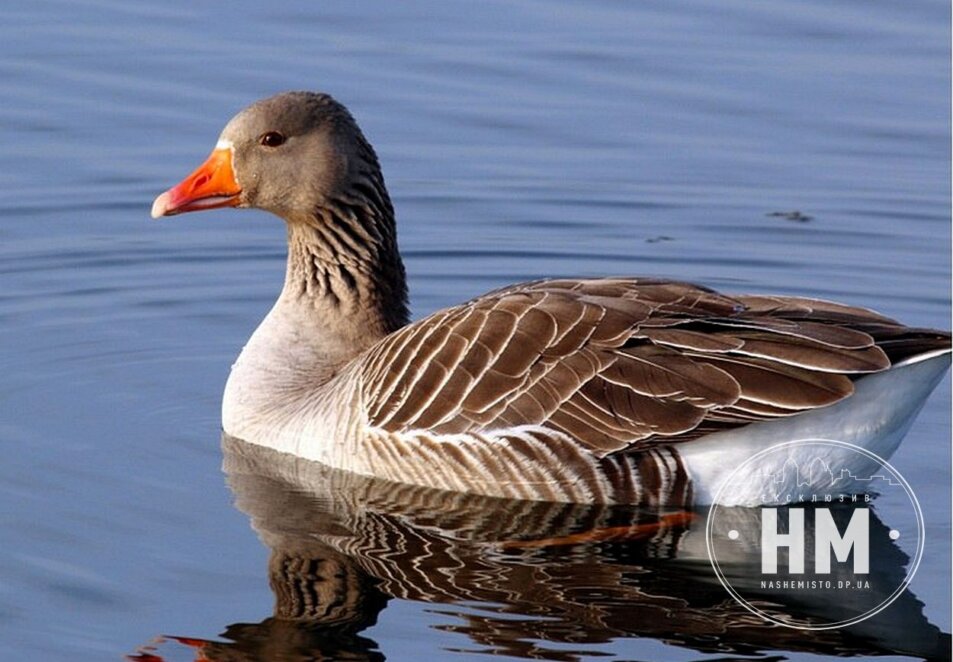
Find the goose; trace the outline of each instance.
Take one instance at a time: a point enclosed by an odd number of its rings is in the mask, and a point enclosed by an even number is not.
[[[229,436],[343,470],[398,482],[503,498],[588,503],[639,503],[686,495],[698,503],[711,503],[735,467],[768,447],[798,439],[835,439],[887,460],[950,364],[950,333],[910,327],[867,309],[807,297],[723,294],[697,284],[654,278],[619,277],[537,280],[503,288],[410,322],[405,272],[398,249],[394,211],[375,152],[346,107],[324,92],[286,92],[253,103],[228,121],[208,159],[181,182],[154,199],[153,218],[224,207],[257,208],[283,218],[287,229],[288,257],[284,288],[233,364],[222,400],[222,427]],[[756,506],[763,498],[758,485],[749,485],[721,502]],[[842,463],[855,472],[873,468],[863,454],[843,452]]]

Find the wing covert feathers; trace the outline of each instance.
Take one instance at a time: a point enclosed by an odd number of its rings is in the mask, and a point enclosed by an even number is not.
[[[387,432],[429,430],[436,434],[473,433],[536,424],[562,432],[598,458],[617,451],[691,439],[711,431],[794,414],[835,403],[853,393],[852,377],[886,369],[894,362],[923,352],[950,346],[948,333],[907,327],[871,311],[807,298],[762,296],[728,297],[695,285],[663,280],[611,278],[607,279],[537,281],[499,290],[413,323],[381,341],[358,359],[368,426]]]

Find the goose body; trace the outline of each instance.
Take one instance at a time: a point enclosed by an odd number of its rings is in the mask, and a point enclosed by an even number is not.
[[[285,285],[275,305],[252,336],[233,367],[223,398],[223,428],[228,435],[342,469],[402,482],[500,497],[575,502],[655,502],[686,499],[709,501],[728,470],[765,447],[793,439],[822,438],[848,441],[888,458],[949,364],[949,333],[911,328],[869,310],[808,298],[723,294],[689,283],[638,278],[539,281],[510,286],[408,324],[404,270],[397,249],[393,211],[374,152],[345,108],[325,94],[287,93],[255,103],[228,123],[211,158],[187,179],[155,200],[154,217],[221,206],[259,207],[279,215],[287,222],[289,250]],[[749,505],[760,497],[754,491],[737,499]]]

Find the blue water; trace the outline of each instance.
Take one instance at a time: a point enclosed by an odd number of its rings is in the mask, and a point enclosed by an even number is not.
[[[206,3],[61,0],[0,5],[0,438],[0,654],[4,659],[99,660],[134,655],[163,634],[215,641],[233,623],[260,623],[272,613],[268,555],[222,473],[218,404],[229,366],[278,291],[283,273],[284,232],[276,218],[232,210],[149,221],[151,199],[204,159],[227,118],[252,100],[285,89],[322,89],[347,103],[378,150],[396,207],[415,317],[516,280],[555,275],[648,274],[696,281],[724,290],[807,294],[869,306],[914,325],[950,328],[950,9],[948,3],[823,0],[792,3],[702,2],[491,2],[313,3]],[[928,621],[950,632],[950,380],[946,377],[893,460],[920,497],[928,532],[924,560],[911,587]],[[522,648],[482,644],[460,611],[504,613],[507,607],[397,596],[359,634],[390,659],[466,659],[485,649],[516,656]],[[548,658],[699,659],[718,654],[637,626],[598,632],[598,620],[582,621],[591,644],[574,648],[522,614],[507,640],[529,641]],[[746,652],[797,659],[816,658],[780,640]],[[192,659],[187,646],[164,639],[151,651],[170,659]],[[804,222],[770,214],[795,210],[811,218]],[[745,642],[725,637],[720,650],[735,651]]]

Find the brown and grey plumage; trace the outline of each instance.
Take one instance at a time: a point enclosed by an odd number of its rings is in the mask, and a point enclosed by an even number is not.
[[[234,365],[223,401],[223,427],[233,436],[349,470],[400,481],[499,496],[568,501],[632,501],[645,497],[642,451],[672,446],[679,467],[658,465],[657,481],[688,475],[699,499],[706,499],[726,468],[766,445],[808,433],[857,443],[888,456],[949,363],[949,333],[911,328],[869,310],[801,297],[728,296],[689,283],[637,278],[538,281],[511,286],[408,324],[406,280],[397,247],[394,214],[375,153],[346,109],[327,95],[294,91],[257,102],[229,121],[211,158],[183,182],[155,200],[154,217],[222,206],[256,207],[275,213],[287,222],[289,253],[285,289]]]

